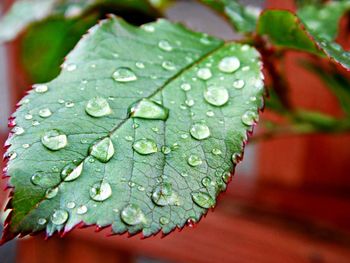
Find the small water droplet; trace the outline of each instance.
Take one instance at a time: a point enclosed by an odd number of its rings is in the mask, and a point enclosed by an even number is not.
[[[191,85],[187,83],[184,83],[180,86],[182,90],[187,91],[191,90]]]
[[[173,205],[179,203],[179,199],[177,195],[173,190],[172,184],[168,183],[161,183],[160,185],[156,186],[152,193],[152,199],[154,203],[160,206]]]
[[[78,207],[76,213],[80,215],[85,214],[88,210],[86,206],[85,205],[81,205],[83,206]]]
[[[58,191],[58,187],[54,187],[56,188],[51,188],[47,189],[46,194],[45,192],[45,196],[47,199],[51,199],[53,198],[57,195]]]
[[[15,127],[14,127],[13,131],[15,135],[21,135],[25,132],[24,128],[20,127],[21,126],[17,126]]]
[[[49,149],[54,151],[59,150],[65,147],[66,147],[67,143],[68,143],[67,136],[62,132],[58,130],[54,129],[52,130],[46,131],[42,137],[41,136],[41,141],[44,146]]]
[[[23,117],[27,120],[30,120],[34,117],[30,114],[27,114]]]
[[[213,111],[210,110],[206,112],[206,115],[209,117],[213,117],[215,115]]]
[[[169,110],[160,104],[148,99],[142,99],[129,107],[128,111],[129,115],[133,118],[153,119],[160,120],[165,120],[168,118]]]
[[[124,137],[125,139],[125,140],[129,141],[133,141],[134,138],[131,136],[128,135]]]
[[[204,97],[206,101],[210,104],[214,106],[221,106],[227,103],[229,96],[227,89],[223,87],[215,86],[208,86],[204,92]]]
[[[121,213],[121,218],[126,224],[131,225],[137,225],[146,222],[145,217],[141,209],[138,205],[134,204],[130,204],[123,208],[123,209]]]
[[[176,68],[175,64],[169,61],[165,61],[162,63],[162,67],[167,70],[172,71],[176,69]]]
[[[81,175],[83,168],[83,162],[81,162],[77,167],[75,164],[71,163],[65,166],[61,172],[61,178],[65,181],[72,181],[79,177]]]
[[[241,79],[237,79],[239,80],[235,80],[233,83],[233,87],[237,89],[242,89],[244,86],[245,85],[245,81]]]
[[[204,177],[201,182],[202,182],[202,185],[206,187],[209,187],[211,184],[211,179],[208,177]]]
[[[151,128],[153,132],[158,133],[159,132],[159,128],[155,127],[153,127]]]
[[[142,192],[145,190],[145,187],[144,187],[140,185],[136,187],[138,188],[137,189]]]
[[[144,25],[143,24],[141,28],[148,32],[154,32],[155,30],[154,26],[147,24]]]
[[[37,84],[39,85],[35,85],[34,88],[35,92],[38,93],[44,93],[48,91],[48,86],[43,84]]]
[[[17,157],[17,153],[15,152],[9,152],[11,153],[7,153],[9,154],[7,155],[10,161],[11,160],[12,160],[16,158]]]
[[[199,156],[192,154],[188,157],[187,163],[188,162],[189,165],[194,167],[197,166],[201,165],[203,161],[202,160]]]
[[[216,148],[212,149],[212,153],[215,155],[221,155],[222,153],[223,152],[219,149]]]
[[[90,149],[90,154],[94,157],[100,161],[105,163],[109,161],[113,156],[115,152],[113,144],[110,138],[108,137],[107,137],[103,139],[94,144]]]
[[[226,183],[229,183],[232,178],[231,173],[229,172],[224,172],[222,176],[222,180]]]
[[[214,206],[215,205],[215,201],[208,193],[200,192],[195,192],[191,194],[192,196],[193,201],[199,206],[203,208],[209,208]]]
[[[30,146],[30,144],[24,144],[21,146],[25,149],[29,148]]]
[[[75,103],[74,105],[74,102],[70,101],[68,101],[65,103],[65,107],[70,108],[74,107]]]
[[[185,133],[183,134],[181,134],[181,138],[183,139],[187,139],[188,137],[189,136]]]
[[[154,140],[144,138],[143,139],[137,140],[133,145],[133,149],[140,154],[145,155],[156,153],[158,150],[157,145]]]
[[[65,101],[62,99],[58,99],[58,103],[63,104]]]
[[[113,77],[115,81],[120,82],[129,82],[137,80],[137,76],[135,74],[130,68],[123,67],[118,69],[113,73]]]
[[[44,218],[39,218],[37,222],[38,222],[39,225],[45,225],[47,222],[48,221]]]
[[[164,152],[162,153],[166,155],[170,153],[171,152],[171,148],[167,146],[162,146],[161,151]]]
[[[108,102],[105,98],[99,97],[95,97],[91,99],[90,99],[87,104],[85,108],[86,113],[93,117],[102,117],[110,114],[112,111]]]
[[[103,182],[96,183],[91,187],[90,192],[90,196],[93,200],[98,201],[103,201],[109,198],[112,194],[112,190],[110,185],[108,182],[102,181]]]
[[[232,57],[226,57],[224,58],[220,61],[218,66],[219,70],[225,73],[232,73],[237,70],[240,66],[240,62],[238,58],[234,56],[230,56]]]
[[[169,52],[173,50],[173,48],[169,42],[165,40],[160,40],[158,44],[159,48],[165,51],[168,51]]]
[[[51,116],[52,114],[51,110],[49,108],[45,108],[40,110],[39,111],[39,116],[43,118],[46,118]]]
[[[145,67],[144,63],[140,62],[136,62],[135,66],[136,64],[136,68],[137,67],[141,69],[145,68]]]
[[[165,217],[163,217],[163,216],[159,218],[159,223],[163,225],[165,225],[169,223],[169,219]]]
[[[32,126],[36,126],[40,125],[40,122],[36,120],[33,120],[32,122]]]
[[[250,67],[248,66],[244,66],[242,69],[242,71],[246,71],[250,70]]]
[[[184,172],[182,172],[181,175],[183,177],[188,177],[188,173]]]
[[[186,105],[190,107],[192,107],[195,103],[193,99],[189,99],[185,101]]]
[[[68,202],[66,206],[68,207],[66,208],[72,209],[77,205],[75,203],[71,201],[72,202]]]
[[[232,156],[232,162],[236,164],[237,164],[240,159],[241,159],[241,155],[238,153],[234,153]]]
[[[200,68],[197,72],[197,77],[203,80],[207,80],[211,78],[212,76],[211,70],[208,68]]]
[[[65,67],[67,71],[72,72],[70,71],[75,71],[77,69],[77,65],[75,64],[70,64]]]
[[[208,126],[204,124],[200,123],[193,124],[190,130],[190,135],[191,133],[192,137],[198,140],[202,140],[208,138],[210,135],[210,131]]]
[[[257,113],[253,111],[249,110],[247,111],[242,115],[241,119],[244,124],[248,126],[250,126],[257,122],[259,117]]]
[[[62,209],[58,209],[60,210],[56,210],[51,216],[51,222],[56,225],[61,225],[65,223],[68,219],[69,215],[67,211]]]

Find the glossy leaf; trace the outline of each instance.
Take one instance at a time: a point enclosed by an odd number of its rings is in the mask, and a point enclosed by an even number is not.
[[[239,1],[233,0],[200,0],[205,4],[211,7],[215,10],[223,14],[227,17],[234,27],[238,32],[247,33],[254,32],[256,28],[256,22],[260,12],[256,10],[251,7],[240,4]]]
[[[183,227],[189,219],[196,221],[211,207],[215,205],[217,195],[226,188],[229,176],[242,154],[247,135],[258,119],[258,112],[262,105],[263,84],[258,51],[246,45],[230,43],[189,31],[182,27],[163,20],[136,28],[117,18],[111,18],[92,28],[68,56],[59,77],[46,84],[35,85],[32,91],[20,102],[20,106],[14,115],[16,125],[7,143],[7,170],[14,193],[9,207],[13,208],[5,226],[3,242],[18,235],[45,230],[49,236],[58,231],[68,231],[80,223],[101,227],[112,226],[112,232],[134,234],[141,231],[145,237],[159,232],[168,233],[178,227]]]

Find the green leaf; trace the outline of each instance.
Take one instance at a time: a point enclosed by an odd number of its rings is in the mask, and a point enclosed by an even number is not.
[[[336,36],[338,24],[341,17],[350,7],[350,1],[341,1],[337,2],[330,2],[321,7],[307,6],[298,10],[298,15],[300,19],[294,14],[288,11],[280,10],[266,10],[260,17],[258,25],[258,34],[268,36],[272,43],[280,47],[297,49],[319,55],[327,55],[330,59],[334,60],[348,70],[350,69],[350,52],[346,52],[341,46],[333,41]]]
[[[237,31],[240,32],[247,33],[254,32],[256,28],[257,19],[259,14],[255,10],[250,7],[240,4],[239,1],[233,0],[200,0],[205,4],[211,7],[215,10],[225,15],[229,20]]]
[[[11,206],[13,210],[6,226],[3,241],[18,235],[43,230],[50,236],[56,231],[68,231],[81,222],[87,225],[112,226],[113,233],[137,233],[141,231],[144,236],[150,236],[158,232],[169,233],[177,227],[183,227],[188,220],[198,221],[208,208],[214,206],[217,195],[225,189],[230,173],[242,155],[244,143],[258,118],[258,111],[262,106],[263,85],[259,53],[253,48],[246,45],[230,43],[189,31],[182,27],[163,20],[138,28],[114,17],[92,28],[68,56],[59,77],[46,84],[35,85],[33,90],[20,102],[20,106],[14,115],[16,126],[7,142],[8,148],[6,155],[8,159],[7,172],[14,190]]]

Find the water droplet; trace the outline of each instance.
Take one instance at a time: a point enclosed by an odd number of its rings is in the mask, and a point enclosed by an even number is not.
[[[113,156],[115,152],[113,144],[110,138],[108,137],[107,137],[103,139],[94,144],[90,149],[90,154],[97,159],[102,162],[108,162]]]
[[[172,185],[171,183],[162,183],[156,187],[152,193],[152,199],[154,203],[160,206],[173,205],[179,203],[179,199],[177,195],[173,190]]]
[[[191,85],[187,83],[184,83],[180,86],[182,90],[187,91],[191,90]]]
[[[218,67],[220,71],[227,73],[232,73],[237,70],[240,66],[240,62],[238,58],[234,56],[230,56],[232,57],[226,57],[222,59],[219,63]]]
[[[189,165],[194,167],[197,166],[201,165],[203,161],[202,160],[199,156],[195,155],[191,154],[193,155],[190,155],[187,161]]]
[[[61,225],[65,223],[68,219],[69,215],[67,211],[62,209],[58,209],[60,210],[56,210],[51,216],[51,222],[56,225]]]
[[[63,104],[65,101],[62,99],[58,99],[58,103]]]
[[[137,80],[137,76],[135,74],[132,70],[128,68],[123,67],[118,69],[113,73],[113,77],[115,81],[120,82],[129,82]]]
[[[157,145],[154,140],[144,138],[137,141],[133,144],[133,149],[140,154],[145,155],[151,154],[157,152],[158,150]]]
[[[242,71],[246,71],[250,70],[250,67],[248,66],[244,66],[242,69]]]
[[[208,86],[204,92],[204,97],[206,101],[210,104],[214,106],[221,106],[228,102],[229,96],[228,91],[224,87],[214,86]]]
[[[141,69],[145,68],[145,67],[144,63],[140,62],[136,62],[135,66],[136,64],[136,68],[137,67]]]
[[[183,177],[188,177],[188,173],[182,172],[181,175]]]
[[[219,149],[216,148],[212,149],[212,153],[215,155],[221,155],[222,153],[223,152]]]
[[[159,132],[159,128],[155,127],[153,127],[151,128],[153,132],[158,133]]]
[[[37,84],[39,85],[35,85],[34,88],[35,92],[40,93],[44,93],[48,91],[48,86],[43,84]]]
[[[185,133],[183,134],[181,134],[181,138],[183,139],[187,139],[188,137],[189,136]]]
[[[195,103],[193,99],[188,99],[190,100],[186,100],[185,102],[187,106],[192,107]]]
[[[126,224],[131,225],[137,225],[146,222],[145,217],[141,209],[138,205],[134,204],[130,204],[123,208],[123,209],[121,213],[121,218]]]
[[[27,120],[30,120],[34,117],[30,114],[27,114],[23,117]]]
[[[173,50],[173,48],[169,42],[165,40],[160,40],[158,44],[159,48],[165,51],[169,51],[168,52]]]
[[[54,187],[56,188],[51,188],[47,189],[46,194],[45,192],[45,196],[47,199],[51,199],[53,198],[57,195],[58,191],[58,187]]]
[[[25,149],[29,148],[30,146],[30,144],[24,144],[21,146]]]
[[[200,68],[197,72],[197,77],[203,80],[207,80],[211,78],[212,76],[211,70],[208,68]]]
[[[202,192],[196,192],[191,194],[192,196],[193,201],[198,205],[203,208],[209,208],[214,206],[215,205],[215,201],[209,194]]]
[[[161,151],[164,152],[162,153],[166,155],[170,153],[171,152],[171,148],[167,146],[162,146]]]
[[[15,135],[20,135],[24,133],[25,132],[24,128],[17,126],[15,127],[14,127],[13,131]]]
[[[238,164],[239,159],[240,161],[241,155],[238,153],[234,153],[232,156],[232,162],[236,164],[237,162]]]
[[[147,24],[143,25],[142,24],[142,29],[143,29],[148,32],[154,32],[155,30],[154,26]]]
[[[208,177],[204,177],[201,182],[202,182],[202,185],[206,187],[209,187],[211,183],[211,179]]]
[[[65,166],[61,172],[61,178],[65,181],[72,181],[79,177],[81,175],[83,168],[83,161],[80,165],[76,166],[75,164],[71,163]]]
[[[210,110],[206,112],[206,115],[209,117],[213,117],[215,115],[213,111]]]
[[[245,83],[245,81],[240,79],[236,80],[233,82],[233,87],[237,89],[242,89],[244,87]]]
[[[98,201],[103,201],[109,198],[112,194],[112,190],[110,184],[107,182],[101,181],[103,182],[96,183],[91,187],[90,192],[90,196],[93,200]]]
[[[176,69],[176,68],[175,64],[169,61],[165,61],[162,63],[162,67],[167,70],[172,71]]]
[[[74,107],[75,104],[73,103],[75,102],[69,101],[65,103],[65,107],[70,108]]]
[[[248,126],[250,126],[254,124],[256,122],[257,122],[259,117],[257,113],[253,111],[249,110],[247,111],[242,115],[241,119],[244,124]]]
[[[192,137],[198,140],[202,140],[208,138],[210,135],[210,131],[208,126],[204,124],[198,123],[197,123],[193,125],[192,126],[190,130],[190,135],[191,133]]]
[[[160,104],[148,99],[143,99],[130,106],[128,111],[130,116],[133,118],[154,119],[161,120],[165,120],[168,118],[169,110],[164,107]]]
[[[146,190],[144,189],[146,188],[140,185],[137,187],[138,190],[142,192],[142,191]]]
[[[42,137],[41,136],[41,141],[44,146],[49,149],[54,151],[59,150],[65,147],[66,147],[67,143],[68,143],[67,136],[62,132],[58,130],[54,129],[52,130],[46,131]]]
[[[38,222],[39,225],[45,225],[47,222],[48,221],[44,218],[39,218],[37,222]]]
[[[50,109],[49,108],[45,108],[40,110],[39,111],[39,116],[43,118],[46,118],[52,115],[52,113]]]
[[[33,120],[32,123],[33,126],[37,126],[40,125],[40,122],[36,120]]]
[[[70,64],[65,67],[67,71],[72,72],[70,71],[75,71],[77,69],[77,65],[75,64]]]
[[[84,205],[81,206],[77,208],[77,214],[81,215],[86,213],[88,210],[86,206]]]
[[[163,216],[159,218],[159,223],[163,225],[165,225],[169,223],[169,219],[165,217],[163,217]]]
[[[17,157],[17,153],[15,152],[9,152],[11,153],[7,153],[9,154],[7,155],[10,161],[11,160],[12,160],[16,158]]]
[[[232,178],[231,173],[229,172],[225,172],[224,174],[223,172],[222,179],[225,183],[229,183]]]
[[[131,136],[127,135],[126,137],[125,135],[125,140],[129,141],[133,141],[134,138]]]
[[[72,209],[77,205],[73,202],[68,202],[66,206],[68,207],[66,208]]]
[[[110,114],[112,111],[108,102],[105,98],[99,97],[95,97],[91,99],[90,99],[87,104],[85,108],[86,113],[93,117],[102,117]]]

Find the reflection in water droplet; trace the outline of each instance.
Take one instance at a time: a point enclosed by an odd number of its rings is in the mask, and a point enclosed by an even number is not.
[[[137,80],[137,77],[133,71],[129,68],[128,68],[123,67],[118,69],[113,73],[113,77],[115,81],[120,82],[129,82]]]
[[[208,193],[200,192],[195,192],[191,194],[192,196],[193,201],[199,206],[203,208],[209,208],[214,206],[215,205],[215,201]]]
[[[191,154],[193,155],[190,155],[187,161],[189,165],[194,167],[197,166],[201,165],[203,161],[202,160],[199,156],[195,155]]]
[[[83,206],[78,207],[76,213],[77,211],[77,214],[81,215],[86,213],[88,210],[86,206],[85,205],[81,205]]]
[[[244,124],[248,126],[250,126],[254,124],[254,123],[258,121],[259,116],[258,115],[255,111],[247,110],[249,111],[247,111],[242,115],[241,119]]]
[[[245,83],[245,81],[240,79],[236,80],[233,82],[233,87],[237,89],[242,89],[244,87]]]
[[[219,63],[218,67],[220,71],[227,73],[231,73],[237,70],[240,66],[240,62],[238,58],[233,56],[229,57],[226,57],[222,59]]]
[[[172,71],[176,69],[176,68],[175,64],[169,61],[165,61],[162,63],[162,67],[167,70]]]
[[[109,104],[107,100],[101,97],[95,97],[91,99],[90,99],[87,104],[85,108],[86,113],[93,117],[102,117],[110,114],[112,111]]]
[[[65,166],[61,172],[61,178],[65,181],[72,181],[79,177],[81,175],[83,168],[83,161],[80,165],[76,166],[75,164],[71,163]]]
[[[160,104],[148,99],[142,99],[129,107],[128,111],[129,115],[133,118],[154,119],[161,120],[165,120],[168,118],[169,110]]]
[[[107,137],[103,139],[94,144],[90,149],[90,154],[97,159],[102,162],[108,162],[113,156],[115,152],[113,144],[110,138],[108,137]]]
[[[93,200],[98,201],[103,201],[109,198],[112,194],[112,190],[110,185],[108,182],[102,181],[103,182],[96,183],[91,187],[90,192],[90,196]]]
[[[229,96],[227,89],[223,87],[213,86],[208,86],[204,92],[204,97],[206,101],[210,104],[214,106],[221,106],[227,103]]]
[[[190,130],[190,135],[191,133],[192,137],[198,140],[202,140],[208,138],[210,135],[210,131],[208,126],[204,124],[200,123],[193,124]]]
[[[54,187],[56,188],[51,188],[46,191],[45,196],[47,199],[51,199],[55,197],[57,195],[58,191],[58,187]]]
[[[66,210],[60,209],[58,210],[56,210],[51,216],[51,222],[56,225],[61,225],[65,223],[68,219],[69,214],[68,213]]]
[[[51,110],[49,108],[45,108],[40,110],[39,111],[39,116],[43,118],[46,118],[51,116],[52,114]]]
[[[211,78],[212,76],[211,70],[208,68],[200,68],[197,72],[197,77],[203,80],[207,80]]]
[[[169,42],[165,40],[160,40],[158,44],[159,48],[165,51],[169,51],[168,52],[173,50],[173,48]]]
[[[123,209],[121,213],[121,218],[126,224],[131,225],[137,225],[146,222],[145,217],[141,209],[138,205],[134,204],[130,204],[123,208]]]
[[[173,191],[173,188],[171,183],[163,183],[155,187],[152,193],[152,199],[154,203],[160,206],[173,205],[177,204],[179,203],[179,199],[177,194]]]
[[[42,137],[41,136],[41,141],[44,146],[49,149],[55,151],[55,150],[59,150],[65,147],[66,147],[67,143],[68,143],[67,138],[67,136],[62,132],[58,130],[54,129],[52,130],[46,131]]]
[[[140,154],[145,155],[156,153],[158,150],[157,145],[154,140],[144,138],[143,139],[137,140],[133,145],[133,149]]]

